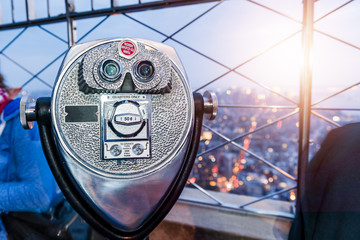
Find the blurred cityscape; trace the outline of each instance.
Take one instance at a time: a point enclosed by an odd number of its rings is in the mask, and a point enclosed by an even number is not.
[[[218,116],[214,121],[204,122],[207,126],[230,139],[245,135],[234,142],[240,145],[242,149],[230,143],[223,145],[227,141],[209,129],[203,128],[200,146],[191,177],[190,181],[195,183],[206,189],[223,192],[227,192],[258,197],[273,193],[296,185],[295,181],[285,176],[278,171],[263,163],[259,158],[264,159],[296,178],[297,174],[299,117],[297,113],[291,115],[296,109],[296,105],[271,93],[267,94],[260,93],[255,89],[234,87],[229,90],[217,91],[220,107]],[[316,153],[327,133],[336,126],[316,117],[312,117],[311,121],[310,152],[310,158]],[[359,121],[359,115],[346,111],[338,111],[328,110],[320,113],[339,125]],[[296,189],[276,196],[276,199],[291,201],[296,200]],[[245,108],[226,107],[223,105],[245,105]],[[297,101],[296,96],[286,92],[286,96]],[[292,116],[285,119],[277,120],[288,114]],[[257,132],[256,129],[268,124],[268,126]],[[248,105],[257,106],[251,109]],[[283,106],[278,108],[268,106]]]
[[[289,101],[274,94],[267,93],[262,90],[245,87],[233,87],[229,89],[219,89],[215,90],[220,106],[217,118],[213,121],[203,122],[209,127],[229,139],[238,138],[235,142],[246,150],[243,150],[231,143],[225,144],[226,140],[205,127],[203,129],[198,154],[189,180],[208,190],[259,197],[289,188],[296,185],[296,182],[285,176],[278,171],[263,163],[258,157],[262,158],[296,178],[297,176],[299,117],[295,112],[297,106]],[[337,127],[313,115],[311,119],[310,142],[310,159],[319,149],[323,140],[328,132]],[[339,125],[360,121],[360,112],[333,110],[316,111]],[[273,197],[281,200],[296,201],[296,189]],[[52,95],[50,91],[37,91],[29,94],[36,98]],[[292,91],[282,93],[286,97],[297,102],[299,97]],[[314,93],[320,95],[326,95],[330,93],[327,89],[324,93]],[[346,97],[344,105],[349,105],[350,100]],[[358,94],[357,90],[351,94],[351,98]],[[258,131],[264,124],[268,126]],[[244,107],[230,107],[239,105]],[[284,119],[286,115],[291,115]],[[246,136],[237,138],[242,135]]]

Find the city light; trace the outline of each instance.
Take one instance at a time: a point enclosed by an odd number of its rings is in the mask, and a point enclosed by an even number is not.
[[[266,95],[264,94],[260,94],[257,96],[259,100],[264,100],[266,97]]]
[[[214,181],[210,181],[209,184],[210,186],[214,187],[218,184]]]
[[[338,116],[333,116],[333,121],[338,122],[340,121],[340,117]]]
[[[273,126],[257,132],[255,130],[265,124],[269,123],[289,112],[289,110],[278,109],[275,111],[271,108],[244,110],[238,111],[231,108],[222,108],[219,116],[220,121],[210,123],[211,128],[231,139],[243,134],[247,136],[234,141],[241,146],[243,150],[236,147],[230,143],[226,144],[222,147],[212,150],[208,156],[199,156],[194,167],[193,175],[197,180],[197,184],[205,188],[221,192],[229,192],[242,195],[259,196],[270,194],[293,185],[293,181],[282,176],[279,172],[265,166],[257,159],[246,151],[250,151],[295,175],[297,171],[298,145],[298,132],[299,122],[297,117],[275,122]],[[245,104],[250,104],[257,99],[259,95],[255,89],[238,87],[237,88],[232,87],[230,96],[225,92],[218,92],[218,97],[228,104],[235,104],[240,95]],[[210,131],[204,130],[201,136],[200,147],[201,151],[205,151],[224,142],[224,140],[218,137],[214,138],[214,134]],[[324,121],[315,118],[312,122],[314,128],[313,132],[315,142],[320,142],[323,136],[334,127],[330,125],[324,125]],[[336,117],[331,120],[350,121],[354,117],[351,115],[345,115],[341,112],[335,112],[331,115]],[[293,194],[283,194],[278,197],[282,200],[292,201],[297,196]],[[264,102],[258,102],[260,105],[270,98],[270,94],[265,97]],[[311,148],[312,155],[318,148]],[[274,101],[273,105],[279,105],[282,103]]]
[[[203,131],[201,137],[200,141],[201,140],[211,140],[212,138],[212,132],[208,131]]]
[[[296,199],[296,194],[294,192],[290,192],[290,200],[295,201]]]

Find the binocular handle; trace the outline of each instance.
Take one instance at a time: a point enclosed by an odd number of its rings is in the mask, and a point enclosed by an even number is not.
[[[26,96],[26,95],[21,98],[20,105],[20,122],[24,129],[32,129],[35,121],[37,120],[36,113],[36,107],[35,109],[36,104],[35,99],[30,96]],[[207,120],[213,120],[216,118],[218,110],[218,102],[217,97],[215,93],[209,91],[205,91],[202,97],[203,99],[203,113]],[[194,93],[194,95],[196,94],[198,93]]]

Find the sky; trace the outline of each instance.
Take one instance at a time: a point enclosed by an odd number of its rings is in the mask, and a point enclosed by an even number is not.
[[[225,0],[224,2],[174,36],[175,40],[168,40],[164,43],[175,48],[185,68],[192,88],[196,89],[226,73],[231,69],[236,68],[237,73],[228,73],[218,81],[205,88],[225,90],[232,87],[258,88],[258,92],[268,92],[250,81],[253,80],[285,94],[292,92],[295,98],[299,90],[301,51],[301,36],[302,0],[262,0],[257,2],[290,17],[277,14],[250,1],[242,0]],[[360,28],[356,27],[356,23],[360,22],[360,0],[355,0],[334,13],[314,24],[316,29],[348,42],[351,47],[315,31],[314,39],[313,100],[320,99],[336,91],[356,83],[360,81]],[[85,37],[81,42],[104,38],[125,37],[142,38],[160,42],[216,4],[216,2],[196,5],[133,13],[129,14],[130,17],[145,23],[159,32],[156,32],[123,15],[115,15],[110,17],[98,28]],[[31,27],[13,44],[5,50],[4,54],[22,65],[32,73],[36,73],[67,49],[67,44],[50,35],[38,27]],[[9,85],[18,86],[30,79],[31,75],[14,64],[7,58],[0,55],[0,70],[8,80]],[[318,19],[347,2],[340,0],[320,0],[315,3],[314,19]],[[54,64],[38,76],[50,85],[54,83],[62,58],[59,58]],[[104,18],[103,17],[77,21],[77,34],[79,38]],[[67,35],[65,22],[41,26],[66,40]],[[18,29],[9,31],[0,31],[0,50],[22,30]],[[11,21],[9,0],[0,0],[2,24]],[[63,1],[50,1],[50,14],[55,16],[65,11]],[[35,0],[36,18],[46,17],[46,0]],[[23,1],[15,1],[15,21],[25,20]],[[360,89],[354,88],[345,96],[339,96],[328,103],[341,105],[351,95],[355,96],[359,94]],[[27,85],[25,89],[30,91],[51,89],[37,80]],[[75,11],[90,11],[90,2],[75,0]],[[94,8],[107,7],[106,1],[94,1]],[[136,0],[121,0],[122,5],[138,3]],[[289,39],[269,50],[270,47],[290,35]],[[262,55],[237,68],[241,64],[264,52]],[[211,59],[206,58],[190,49],[195,49]]]

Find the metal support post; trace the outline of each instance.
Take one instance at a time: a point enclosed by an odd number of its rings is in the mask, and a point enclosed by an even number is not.
[[[3,21],[2,16],[2,12],[1,1],[0,4],[0,25],[2,25]]]
[[[305,180],[305,172],[309,159],[310,122],[311,120],[311,102],[312,74],[312,62],[313,46],[313,42],[314,8],[314,0],[303,0],[303,18],[302,41],[302,63],[300,84],[299,125],[299,145],[298,168],[298,200],[297,204],[298,210],[300,206],[299,201],[301,198],[303,192]]]
[[[76,24],[75,20],[71,17],[71,13],[74,13],[75,11],[75,7],[74,0],[65,0],[66,10],[67,29],[68,31],[68,43],[69,47],[70,47],[75,44],[77,40],[76,35]]]
[[[27,0],[25,1],[26,5],[26,15],[27,21],[35,20],[36,18],[36,14],[35,1],[33,0]]]

